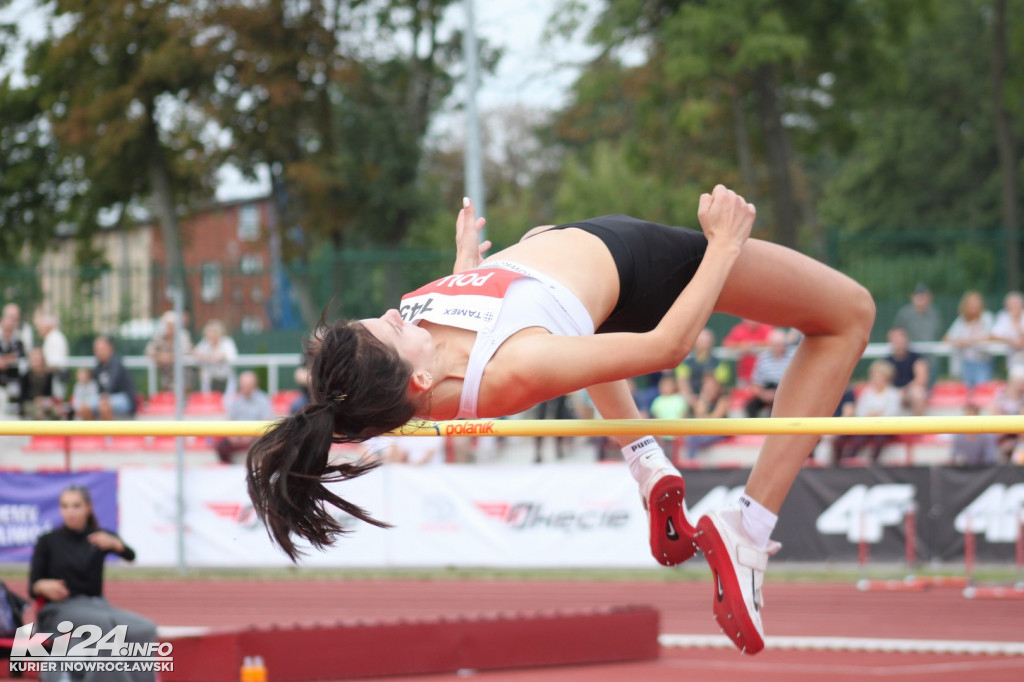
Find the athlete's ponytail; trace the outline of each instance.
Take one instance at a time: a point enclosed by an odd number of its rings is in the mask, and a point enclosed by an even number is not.
[[[389,527],[364,510],[330,491],[325,484],[360,477],[380,465],[378,461],[330,462],[331,443],[356,443],[403,426],[415,413],[407,392],[412,369],[394,350],[369,333],[361,323],[343,321],[330,325],[321,320],[306,350],[310,357],[310,403],[293,416],[283,419],[251,446],[246,462],[248,491],[256,512],[265,525],[271,538],[294,562],[301,553],[291,536],[302,537],[321,550],[347,531],[332,513],[333,508],[378,527]]]

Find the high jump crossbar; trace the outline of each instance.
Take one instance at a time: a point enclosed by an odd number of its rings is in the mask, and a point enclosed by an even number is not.
[[[655,435],[666,436],[709,435],[860,435],[894,435],[940,433],[1024,433],[1024,416],[980,416],[877,417],[797,417],[660,420],[654,419],[561,420],[489,419],[438,421],[414,421],[390,434],[401,436],[631,436]],[[165,421],[17,421],[0,421],[0,436],[259,436],[275,426],[276,421],[227,421],[221,420]]]

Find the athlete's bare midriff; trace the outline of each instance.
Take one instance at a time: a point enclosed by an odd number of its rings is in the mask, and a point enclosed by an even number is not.
[[[604,243],[595,236],[574,227],[540,232],[487,258],[482,264],[505,260],[511,261],[536,270],[551,277],[568,288],[586,308],[597,327],[609,316],[618,301],[619,293],[619,277],[613,258]]]

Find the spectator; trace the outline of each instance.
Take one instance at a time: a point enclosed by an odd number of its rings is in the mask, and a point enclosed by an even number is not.
[[[536,409],[536,419],[572,419],[572,413],[567,395],[563,395],[537,404]],[[571,440],[567,437],[554,436],[557,459],[563,459],[565,454],[565,442]],[[535,437],[535,463],[543,462],[542,455],[543,437]]]
[[[961,434],[954,434],[951,449],[951,458],[954,464],[973,467],[991,466],[997,463],[1000,448],[996,434]],[[968,416],[976,416],[980,414],[980,407],[973,403],[967,403],[964,414]]]
[[[884,417],[899,416],[902,405],[901,393],[893,384],[896,369],[889,361],[879,359],[872,362],[868,370],[868,380],[856,400],[854,414],[858,417]],[[838,465],[841,459],[855,457],[863,447],[869,447],[871,463],[877,462],[885,445],[892,441],[893,437],[889,435],[858,434],[837,436],[833,441],[833,464]]]
[[[693,416],[700,419],[719,419],[727,417],[730,403],[729,397],[723,386],[714,373],[704,373],[701,389],[692,404]],[[716,443],[726,440],[728,436],[718,435],[688,435],[685,441],[687,453],[687,459],[692,460],[696,459],[698,452]]]
[[[23,370],[22,364],[27,353],[27,349],[21,337],[18,333],[18,317],[8,312],[13,304],[7,304],[0,315],[0,413],[6,410],[6,404],[19,402],[21,385],[20,380]]]
[[[94,373],[99,392],[96,402],[87,404],[75,403],[76,414],[84,420],[126,418],[134,417],[137,408],[136,399],[136,391],[133,379],[116,353],[111,338],[99,335],[94,342],[94,353],[97,363]]]
[[[56,317],[39,311],[34,315],[34,324],[41,340],[41,348],[46,364],[54,373],[54,396],[63,399],[66,395],[66,389],[69,378],[67,367],[69,355],[69,346],[67,338],[59,328]]]
[[[163,392],[174,391],[174,342],[175,314],[172,310],[161,315],[160,323],[155,336],[146,344],[145,355],[156,365],[158,382],[157,390]],[[181,346],[181,352],[183,357],[192,353],[192,343],[188,331],[182,326],[179,337]]]
[[[100,395],[99,387],[94,377],[92,370],[86,367],[79,367],[76,373],[76,381],[73,390],[71,405],[72,410],[78,411],[80,406],[91,406],[99,403]]]
[[[905,329],[893,326],[888,333],[888,339],[890,346],[890,355],[886,358],[894,367],[893,385],[900,391],[902,406],[910,411],[911,415],[920,416],[924,414],[930,394],[930,368],[927,358],[909,349],[909,342]]]
[[[12,302],[5,305],[0,316],[4,318],[8,318],[13,326],[16,335],[23,343],[26,353],[33,347],[33,334],[31,326],[22,322],[21,307],[17,304]]]
[[[733,327],[723,340],[722,347],[738,349],[741,353],[736,365],[736,375],[737,385],[744,386],[748,385],[751,381],[752,374],[758,353],[767,347],[767,339],[773,328],[771,326],[747,319],[743,319]]]
[[[55,375],[46,364],[42,348],[34,348],[29,351],[29,369],[21,378],[20,397],[20,413],[23,418],[33,420],[50,420],[59,419],[63,416],[59,400],[54,395]]]
[[[1024,414],[1024,366],[1016,365],[1010,368],[1008,379],[1004,387],[998,391],[989,407],[989,412],[994,415],[1019,415]],[[998,447],[1007,462],[1011,461],[1013,453],[1020,441],[1020,434],[999,434],[997,437]]]
[[[310,402],[311,398],[309,391],[309,370],[305,367],[300,367],[295,370],[294,377],[299,393],[289,406],[289,414],[293,415]]]
[[[652,402],[650,410],[651,417],[657,419],[672,419],[676,420],[685,418],[689,411],[689,403],[681,390],[681,385],[688,382],[677,379],[673,371],[663,371],[658,382],[659,395]],[[659,438],[663,443],[663,449],[670,454],[671,459],[675,459],[677,436],[663,436]]]
[[[137,614],[113,607],[103,595],[103,575],[107,554],[113,554],[127,561],[134,561],[135,552],[115,534],[101,529],[94,514],[90,494],[84,486],[72,485],[62,492],[59,499],[63,526],[38,537],[32,557],[29,579],[30,595],[46,601],[37,614],[37,631],[58,632],[58,623],[69,620],[76,628],[85,625],[95,625],[104,635],[117,626],[127,626],[125,640],[127,644],[156,642],[156,626],[149,620]],[[155,678],[153,671],[138,672],[107,673],[85,677],[90,680],[124,680],[152,682]],[[57,672],[40,674],[40,680],[47,682],[61,679]],[[83,637],[72,637],[68,649],[82,641]]]
[[[705,373],[713,373],[722,384],[727,384],[731,378],[731,373],[728,365],[714,357],[713,352],[715,341],[714,332],[709,328],[704,328],[698,335],[692,351],[680,366],[676,368],[676,374],[680,381],[680,390],[691,404],[703,387],[703,377]]]
[[[194,348],[193,355],[199,365],[201,390],[229,393],[234,391],[234,372],[232,364],[238,355],[236,344],[227,334],[222,321],[214,319],[207,322],[203,330],[203,338]]]
[[[984,300],[978,291],[967,291],[962,297],[958,309],[960,313],[942,340],[954,347],[954,356],[959,362],[961,376],[970,394],[977,385],[992,380],[992,358],[985,346],[992,338],[993,316],[985,307]]]
[[[251,371],[245,371],[238,376],[238,390],[227,402],[227,416],[229,420],[242,421],[262,421],[274,419],[274,413],[269,396],[259,388],[257,375]],[[234,453],[248,451],[250,445],[256,438],[252,436],[232,436],[219,439],[215,446],[219,458],[222,463],[231,464]]]
[[[766,340],[768,347],[757,355],[750,381],[753,393],[746,405],[747,416],[752,418],[757,417],[766,410],[770,413],[773,406],[776,390],[781,379],[793,356],[795,349],[787,346],[786,333],[781,329],[772,329]]]
[[[911,296],[911,302],[902,306],[897,312],[892,326],[905,329],[910,343],[929,342],[939,341],[942,330],[940,313],[933,305],[933,295],[928,286],[922,283],[916,286]]]
[[[1007,357],[1007,368],[1008,374],[1016,367],[1024,368],[1024,294],[1016,291],[1007,294],[1004,299],[1004,307],[997,315],[991,332],[994,340],[1008,344],[1010,348]]]

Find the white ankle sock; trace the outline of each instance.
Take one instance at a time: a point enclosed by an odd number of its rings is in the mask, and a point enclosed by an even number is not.
[[[632,475],[637,482],[643,485],[648,471],[660,468],[660,466],[649,466],[657,462],[662,462],[668,466],[672,466],[654,436],[644,436],[621,448],[625,460]],[[645,463],[642,468],[641,463]]]
[[[752,542],[760,548],[765,549],[779,517],[745,493],[740,497],[740,503],[742,527]]]

